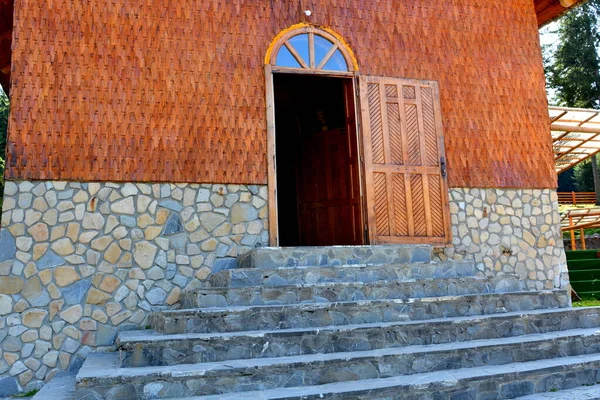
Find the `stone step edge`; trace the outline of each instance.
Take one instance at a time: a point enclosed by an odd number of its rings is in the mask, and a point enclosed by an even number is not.
[[[76,400],[76,374],[72,372],[67,373],[59,373],[52,378],[49,382],[45,384],[42,388],[31,400]]]
[[[323,282],[279,285],[264,285],[233,287],[211,287],[199,288],[184,292],[183,296],[201,292],[217,292],[225,290],[241,290],[239,291],[254,289],[261,290],[259,289],[290,288],[327,287],[332,286],[350,286],[354,285],[367,286],[374,286],[387,284],[422,283],[424,284],[436,281],[455,281],[458,283],[466,281],[482,282],[489,281],[487,282],[502,281],[506,279],[520,280],[517,274],[507,274],[500,277],[496,276],[492,277],[473,276],[441,278],[421,278],[399,279],[377,280],[365,282],[351,281]]]
[[[141,330],[123,331],[117,336],[116,345],[120,347],[138,344],[154,343],[164,341],[195,340],[205,340],[240,337],[289,336],[308,334],[316,334],[323,331],[340,332],[364,329],[386,328],[398,326],[423,325],[433,329],[433,325],[468,323],[475,321],[482,321],[498,319],[516,318],[530,316],[550,317],[559,316],[565,312],[583,314],[591,310],[596,310],[600,313],[600,307],[565,308],[522,311],[517,311],[502,313],[473,316],[449,317],[424,320],[419,320],[355,324],[304,328],[294,328],[275,330],[262,330],[246,331],[203,333],[164,334],[151,330]]]
[[[366,263],[332,265],[303,265],[281,266],[265,269],[241,267],[237,268],[225,269],[214,273],[213,275],[231,272],[246,271],[262,271],[266,273],[270,273],[278,271],[299,270],[322,269],[334,269],[365,268],[391,268],[395,267],[400,268],[431,266],[433,267],[459,265],[464,264],[475,265],[476,263],[472,261],[458,260],[447,260],[441,261],[437,260],[433,260],[428,262],[409,262],[387,263],[382,264]]]
[[[281,388],[261,391],[241,392],[217,395],[188,397],[184,400],[266,400],[324,398],[329,395],[357,395],[363,393],[377,393],[377,390],[396,388],[401,391],[402,388],[415,387],[425,388],[432,385],[440,387],[456,386],[460,380],[478,380],[493,377],[505,377],[510,374],[518,374],[522,376],[528,373],[545,374],[563,371],[569,371],[579,366],[588,366],[597,369],[600,365],[600,353],[588,355],[565,357],[559,358],[491,366],[467,368],[452,370],[438,371],[420,374],[396,376],[393,377],[332,383],[322,385]]]
[[[522,291],[495,293],[485,293],[447,296],[438,296],[418,298],[400,299],[378,299],[351,301],[323,302],[324,303],[302,303],[275,305],[234,306],[225,307],[203,308],[190,308],[174,310],[169,310],[157,311],[156,313],[171,317],[184,316],[190,313],[200,314],[217,313],[225,313],[247,311],[259,309],[269,309],[278,310],[288,308],[300,308],[307,311],[314,309],[320,309],[333,307],[337,307],[341,305],[365,305],[381,303],[382,304],[388,303],[407,304],[418,302],[438,302],[451,301],[470,297],[514,295],[554,294],[568,296],[567,290],[558,289],[556,290]]]
[[[516,398],[513,400],[563,400],[567,399],[580,400],[600,400],[600,384],[589,386],[581,386],[570,389],[563,390],[552,392],[546,392],[529,395]]]
[[[253,257],[258,254],[271,252],[274,253],[283,253],[287,252],[304,253],[312,252],[322,255],[344,249],[352,249],[369,251],[378,250],[392,250],[396,249],[401,250],[409,249],[422,251],[427,254],[427,262],[431,261],[433,254],[433,246],[423,244],[413,245],[395,245],[369,245],[347,246],[343,245],[331,246],[315,246],[293,247],[262,247],[253,249],[245,253],[238,255],[238,266],[245,268],[270,269],[277,266],[272,265],[268,266],[249,266],[254,263]],[[414,257],[411,253],[411,259]]]
[[[468,350],[490,348],[515,345],[520,346],[528,344],[550,341],[557,339],[568,339],[596,337],[600,342],[600,330],[596,328],[587,328],[545,333],[532,334],[505,338],[475,340],[463,342],[455,342],[431,345],[422,345],[388,348],[365,351],[311,354],[283,357],[231,360],[193,364],[181,364],[166,366],[155,366],[124,368],[119,368],[115,372],[113,361],[108,368],[86,368],[85,362],[77,376],[77,383],[90,379],[117,378],[132,378],[153,375],[163,378],[182,376],[189,378],[205,376],[212,372],[216,373],[223,372],[231,373],[236,371],[245,372],[251,369],[294,367],[300,365],[306,366],[312,363],[324,364],[345,361],[357,361],[374,358],[415,354],[438,353],[452,352],[459,350]],[[119,354],[114,353],[113,357],[120,359]]]

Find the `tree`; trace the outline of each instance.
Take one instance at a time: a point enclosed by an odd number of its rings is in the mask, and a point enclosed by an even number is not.
[[[548,56],[549,49],[545,49],[545,66],[548,86],[554,93],[553,102],[557,105],[586,108],[600,108],[600,61],[597,50],[600,39],[598,28],[600,9],[600,0],[592,0],[570,11],[560,20],[557,33],[559,40],[554,53]],[[597,199],[600,200],[600,176],[598,176],[596,156],[593,156],[590,163],[584,163],[576,168],[574,173],[577,189],[587,188],[591,191],[596,186]]]

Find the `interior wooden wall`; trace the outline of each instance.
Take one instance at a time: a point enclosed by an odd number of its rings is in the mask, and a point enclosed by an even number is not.
[[[271,39],[281,30],[302,20],[332,28],[346,39],[357,56],[361,73],[440,81],[450,187],[556,187],[535,9],[531,0],[495,1],[446,0],[442,1],[258,0],[129,0],[125,2],[94,0],[79,2],[68,0],[16,0],[13,54],[12,104],[6,177],[10,179],[41,179],[267,183],[264,56]],[[303,17],[302,9],[312,9],[312,18]]]

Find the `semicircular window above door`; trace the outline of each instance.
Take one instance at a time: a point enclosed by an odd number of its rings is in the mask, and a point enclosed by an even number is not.
[[[326,31],[310,26],[306,26],[287,33],[279,40],[278,44],[274,49],[270,62],[272,66],[284,69],[290,69],[320,71],[329,71],[346,73],[356,71],[355,63],[342,42],[332,34]]]

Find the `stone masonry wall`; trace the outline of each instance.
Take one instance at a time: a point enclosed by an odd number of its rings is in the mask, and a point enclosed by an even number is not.
[[[437,256],[442,259],[469,259],[474,260],[481,275],[493,276],[505,274],[516,274],[525,281],[528,287],[536,290],[558,288],[566,288],[569,284],[568,274],[562,238],[556,190],[546,189],[496,189],[454,188],[450,191],[450,205],[452,232],[452,246],[438,251]]]
[[[210,273],[236,266],[236,256],[251,248],[268,244],[267,186],[224,185],[45,182],[23,182],[6,183],[0,238],[0,388],[30,389],[49,379],[58,371],[77,367],[91,350],[112,346],[118,330],[145,327],[151,310],[178,307],[181,291],[201,286]],[[532,289],[566,288],[569,284],[560,230],[556,193],[552,190],[451,189],[449,194],[452,225],[452,246],[435,251],[439,259],[465,259],[475,261],[481,275],[517,274]]]
[[[267,186],[191,184],[78,183],[57,181],[35,182],[6,182],[0,237],[0,378],[0,387],[9,390],[18,384],[27,389],[38,386],[41,380],[48,380],[58,371],[77,367],[91,350],[113,344],[117,330],[144,327],[150,311],[178,305],[181,291],[201,285],[211,272],[234,266],[237,254],[252,247],[268,245]]]

